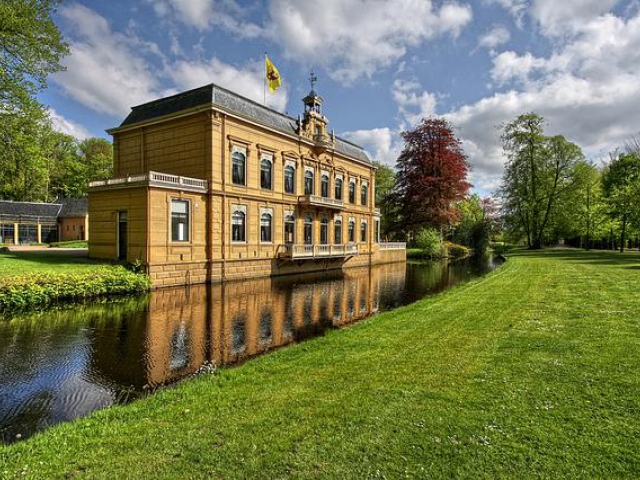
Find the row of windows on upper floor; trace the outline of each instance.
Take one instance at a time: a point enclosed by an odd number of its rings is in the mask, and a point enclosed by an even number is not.
[[[235,150],[232,155],[232,182],[237,185],[246,185],[246,156],[243,152]],[[273,190],[273,162],[271,158],[263,157],[260,163],[260,185],[262,189]],[[284,169],[284,193],[295,194],[295,167],[289,163]],[[304,175],[304,195],[315,195],[315,175],[312,169],[306,169]],[[330,180],[328,174],[324,173],[321,175],[320,192],[320,196],[327,198],[330,196]],[[337,175],[334,180],[334,198],[338,200],[343,200],[343,178]],[[367,182],[362,182],[360,189],[360,204],[364,206],[368,205],[368,199],[369,191]],[[356,182],[353,178],[349,183],[348,199],[350,203],[356,204]]]

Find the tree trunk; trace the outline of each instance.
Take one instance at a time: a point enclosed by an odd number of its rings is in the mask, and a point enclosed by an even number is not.
[[[625,244],[626,224],[626,215],[623,215],[622,220],[622,224],[620,240],[620,253],[623,253],[625,248]]]

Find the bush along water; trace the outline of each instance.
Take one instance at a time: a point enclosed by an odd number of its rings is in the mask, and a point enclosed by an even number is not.
[[[148,291],[151,285],[150,280],[146,275],[134,273],[122,267],[116,266],[83,273],[69,274],[41,273],[0,278],[0,312],[5,312],[19,310],[38,310],[56,303],[69,302],[77,302],[99,297],[141,293]]]

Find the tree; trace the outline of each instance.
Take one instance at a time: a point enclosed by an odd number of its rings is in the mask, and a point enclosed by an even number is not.
[[[34,96],[46,86],[46,79],[49,74],[62,70],[61,58],[68,53],[68,46],[63,42],[61,34],[51,17],[59,1],[53,0],[3,0],[0,4],[0,110],[3,115],[12,113],[17,109],[32,108]]]
[[[451,125],[444,119],[431,118],[423,120],[414,130],[401,133],[406,144],[397,161],[396,194],[402,226],[410,233],[426,228],[441,228],[454,222],[458,215],[454,203],[463,199],[470,186],[467,180],[469,165],[460,142],[453,133]]]
[[[393,168],[378,162],[373,162],[377,168],[376,175],[376,182],[375,201],[376,207],[380,208],[381,214],[381,233],[382,237],[394,236],[397,223],[397,207],[395,203],[394,191],[396,182]]]
[[[526,237],[529,248],[538,249],[542,247],[543,241],[557,204],[572,186],[576,165],[584,158],[578,146],[568,141],[562,136],[548,137],[544,135],[544,118],[534,113],[520,115],[514,122],[503,126],[502,143],[507,160],[500,193],[502,197],[506,220],[514,230],[518,230]]]
[[[640,155],[633,153],[627,153],[613,157],[603,173],[602,180],[603,193],[609,207],[609,215],[620,220],[620,251],[624,253],[627,229],[630,222],[638,223],[640,215]]]

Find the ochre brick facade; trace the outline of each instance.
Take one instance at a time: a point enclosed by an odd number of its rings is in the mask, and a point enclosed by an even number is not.
[[[190,284],[367,265],[380,262],[404,260],[404,250],[379,251],[376,236],[378,217],[374,206],[375,168],[370,162],[341,152],[334,137],[326,132],[326,119],[315,112],[306,112],[304,127],[322,133],[321,137],[306,135],[301,126],[296,136],[211,105],[204,108],[167,115],[113,129],[114,145],[115,177],[127,180],[94,186],[90,189],[89,208],[92,221],[92,234],[89,244],[89,256],[100,258],[118,258],[118,212],[126,212],[127,228],[126,259],[131,262],[138,261],[146,266],[156,286]],[[350,245],[355,251],[338,257],[294,259],[291,245],[305,245]],[[172,241],[171,222],[171,199],[189,202],[188,241]],[[182,188],[181,180],[163,184],[153,182],[150,171],[206,181],[206,187]],[[244,240],[233,239],[233,213],[244,216]],[[238,155],[244,159],[243,183],[233,176],[233,162]],[[261,168],[264,160],[270,164],[270,189],[261,184]],[[294,187],[292,193],[285,190],[285,168],[294,168]],[[285,217],[293,216],[294,238],[285,239]],[[312,197],[305,194],[305,175],[312,175]],[[270,215],[270,238],[265,238],[264,217]],[[342,199],[336,199],[336,182],[342,180]],[[336,223],[342,221],[341,238],[336,238]],[[349,222],[354,222],[354,236],[349,238]],[[350,202],[349,189],[354,184],[355,198]],[[328,184],[323,186],[323,176],[327,176]]]

